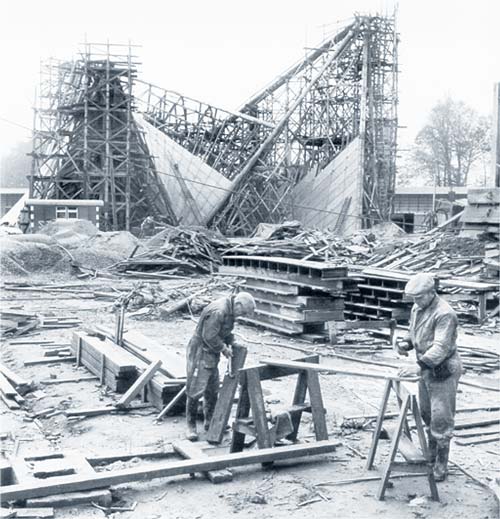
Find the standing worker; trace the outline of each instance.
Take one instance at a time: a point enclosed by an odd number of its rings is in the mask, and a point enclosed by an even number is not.
[[[434,465],[434,475],[437,482],[446,479],[450,442],[453,433],[458,381],[462,372],[462,366],[456,345],[458,321],[457,315],[447,302],[440,298],[435,291],[435,280],[430,274],[420,273],[411,278],[406,285],[405,294],[413,298],[414,302],[411,313],[409,335],[396,347],[401,355],[408,356],[408,351],[414,348],[416,353],[417,366],[400,369],[399,376],[420,376],[419,387],[419,401],[423,420],[427,427],[427,431],[431,460]]]
[[[199,438],[196,429],[196,421],[199,397],[203,396],[204,429],[208,430],[218,396],[220,382],[218,368],[221,353],[229,359],[232,355],[231,347],[234,343],[234,337],[232,333],[235,318],[252,315],[255,309],[255,300],[248,292],[241,292],[235,295],[221,298],[209,304],[202,312],[195,331],[187,347],[187,380],[186,384],[187,394],[186,412],[187,424],[186,438],[194,442]]]

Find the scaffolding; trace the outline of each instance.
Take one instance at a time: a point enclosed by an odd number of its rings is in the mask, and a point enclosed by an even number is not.
[[[44,69],[35,121],[31,196],[46,198],[101,198],[105,203],[105,218],[108,228],[130,228],[147,215],[161,216],[170,223],[179,223],[161,175],[176,176],[196,214],[196,203],[182,174],[182,164],[173,164],[170,171],[159,171],[133,115],[139,114],[154,128],[230,181],[206,218],[198,223],[217,228],[230,235],[247,235],[261,222],[280,222],[294,215],[294,189],[307,174],[323,170],[357,138],[361,141],[358,173],[362,190],[359,217],[364,228],[389,219],[395,179],[397,124],[397,36],[394,18],[378,16],[355,16],[353,20],[246,102],[238,111],[230,112],[139,80],[132,47],[86,44],[80,58],[73,62],[52,62]],[[339,199],[347,199],[346,194],[338,192]]]
[[[35,108],[30,196],[34,198],[78,199],[99,199],[104,200],[103,229],[130,229],[152,213],[172,219],[167,193],[163,191],[145,142],[133,119],[134,106],[133,85],[137,75],[137,64],[132,53],[133,45],[95,44],[85,43],[77,60],[65,62],[49,61],[42,64],[40,87]]]

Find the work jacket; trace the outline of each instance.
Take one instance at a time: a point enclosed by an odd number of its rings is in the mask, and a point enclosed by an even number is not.
[[[458,319],[455,312],[448,303],[436,295],[429,305],[423,309],[414,304],[411,312],[409,335],[410,341],[416,352],[417,360],[422,367],[434,368],[438,366],[455,355],[457,351],[457,344],[456,346]]]
[[[188,378],[195,373],[196,369],[207,368],[209,369],[217,367],[220,357],[220,353],[225,345],[232,345],[234,338],[232,332],[234,325],[233,305],[234,301],[234,296],[230,296],[221,298],[209,304],[202,312],[195,331],[188,345],[187,352],[187,356]]]

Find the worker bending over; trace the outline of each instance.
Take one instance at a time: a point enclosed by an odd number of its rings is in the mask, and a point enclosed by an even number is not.
[[[218,396],[220,382],[218,368],[221,353],[229,359],[232,355],[231,347],[234,343],[234,337],[232,332],[235,318],[252,315],[255,308],[255,302],[252,296],[246,292],[241,292],[235,295],[221,298],[207,305],[202,312],[195,331],[187,347],[187,400],[186,407],[187,429],[186,438],[195,442],[198,438],[196,423],[198,400],[203,394],[204,429],[208,430]]]
[[[434,476],[437,481],[443,481],[446,477],[450,443],[454,428],[454,421],[458,381],[462,372],[462,365],[456,346],[458,319],[456,314],[449,304],[438,296],[435,290],[435,279],[429,274],[422,273],[416,275],[409,280],[405,288],[405,294],[413,298],[414,302],[411,313],[409,332],[408,336],[398,344],[398,352],[406,357],[408,351],[414,348],[416,353],[417,366],[400,369],[399,376],[421,376],[419,383],[419,399],[422,417],[426,425],[432,464],[434,462]]]

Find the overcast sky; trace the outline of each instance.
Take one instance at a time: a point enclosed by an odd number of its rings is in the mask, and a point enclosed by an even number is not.
[[[5,0],[0,5],[0,54],[2,69],[0,84],[0,155],[5,154],[18,140],[29,139],[32,123],[32,107],[40,60],[48,57],[71,58],[85,38],[89,41],[140,44],[141,79],[225,108],[236,109],[250,96],[303,56],[306,48],[314,46],[336,30],[337,23],[350,18],[355,13],[392,13],[395,1],[391,0],[253,0],[244,2],[233,0],[139,0],[45,0],[41,1]],[[500,80],[500,0],[400,0],[398,8],[398,28],[401,40],[399,56],[401,74],[399,79],[400,99],[400,147],[404,148],[421,128],[432,106],[447,94],[465,101],[483,114],[491,113],[493,83]]]

